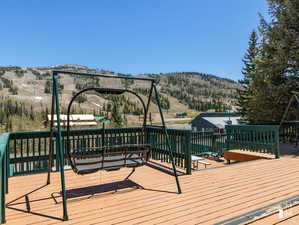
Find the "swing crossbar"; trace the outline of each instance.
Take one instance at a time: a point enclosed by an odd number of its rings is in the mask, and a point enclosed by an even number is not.
[[[156,82],[156,79],[152,78],[137,77],[125,76],[114,76],[102,74],[94,74],[90,73],[76,72],[60,70],[53,70],[53,73],[60,74],[76,75],[81,76],[97,77],[112,78],[121,79],[134,80],[138,80],[147,81]]]

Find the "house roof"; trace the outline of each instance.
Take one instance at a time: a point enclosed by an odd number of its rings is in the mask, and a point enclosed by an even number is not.
[[[238,124],[238,120],[242,118],[237,114],[236,113],[222,112],[206,112],[200,114],[193,119],[192,122],[191,121],[193,127],[202,128],[218,128],[222,129],[226,127],[225,126],[230,124],[234,125]]]
[[[224,129],[226,125],[236,125],[238,124],[238,120],[242,117],[238,116],[240,117],[229,117],[231,118],[225,117],[203,117],[201,118],[207,121],[217,127],[214,128],[217,128]]]
[[[239,117],[241,116],[236,113],[226,112],[204,112],[200,114],[195,118],[200,117]]]

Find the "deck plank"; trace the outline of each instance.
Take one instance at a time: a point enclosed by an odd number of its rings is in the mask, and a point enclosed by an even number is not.
[[[115,192],[106,184],[105,188],[111,191],[100,193],[95,193],[96,188],[104,188],[99,184],[121,181],[131,170],[125,169],[113,172],[101,172],[96,174],[81,176],[76,175],[71,171],[66,171],[66,186],[68,190],[81,188],[86,195],[68,200],[68,209],[70,220],[62,224],[199,224],[212,224],[270,204],[299,194],[299,177],[298,158],[283,158],[278,160],[259,160],[217,168],[195,171],[190,175],[180,176],[183,195],[176,194],[176,186],[174,177],[149,167],[138,168],[131,180],[147,189],[146,190],[129,187]],[[52,183],[29,196],[32,213],[24,212],[7,208],[7,224],[56,224],[63,222],[59,220],[62,216],[62,204],[55,204],[50,193],[59,193],[60,189],[59,173],[52,173]],[[8,202],[32,190],[45,184],[46,174],[37,174],[10,178],[9,183],[10,192],[6,197]],[[20,204],[10,206],[20,210],[27,210],[23,198],[15,202]],[[56,199],[61,201],[61,197]]]

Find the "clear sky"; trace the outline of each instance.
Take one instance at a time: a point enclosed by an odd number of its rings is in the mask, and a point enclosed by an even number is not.
[[[78,64],[130,74],[187,71],[204,72],[234,79],[241,78],[242,59],[247,47],[248,37],[252,29],[256,28],[258,24],[258,11],[266,16],[267,10],[266,0],[211,0],[207,1],[197,0],[79,0],[1,0],[0,27],[0,66],[15,65],[24,67],[63,64]]]

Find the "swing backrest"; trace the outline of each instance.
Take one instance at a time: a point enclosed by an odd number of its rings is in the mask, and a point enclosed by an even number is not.
[[[123,167],[136,167],[144,165],[149,159],[150,145],[144,144],[126,144],[124,145],[110,146],[79,149],[74,149],[69,155],[74,172],[82,175],[95,172],[100,170],[104,170],[108,171],[117,170]]]

